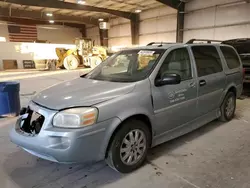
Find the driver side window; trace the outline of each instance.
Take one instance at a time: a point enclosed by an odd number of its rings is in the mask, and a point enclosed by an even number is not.
[[[188,80],[192,78],[192,72],[190,59],[188,51],[186,48],[178,48],[180,49],[176,49],[170,52],[164,61],[161,67],[159,72],[159,76],[162,77],[162,75],[166,73],[171,74],[176,74],[180,75],[182,81]]]

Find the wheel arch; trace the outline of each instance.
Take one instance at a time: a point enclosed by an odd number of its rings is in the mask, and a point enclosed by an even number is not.
[[[237,90],[235,86],[232,86],[228,89],[227,94],[228,92],[232,92],[236,95],[234,96],[237,96]]]
[[[220,102],[220,106],[222,104],[227,94],[227,93],[231,91],[235,93],[236,97],[237,95],[237,86],[236,85],[232,83],[233,84],[228,85],[224,91],[221,97]]]
[[[116,127],[113,131],[109,139],[107,146],[105,150],[105,158],[106,158],[110,147],[113,139],[114,139],[115,134],[118,132],[125,122],[130,121],[128,120],[134,119],[139,120],[145,123],[145,124],[148,128],[151,134],[150,145],[151,147],[153,135],[152,123],[149,117],[145,114],[139,113],[140,114],[135,114],[127,117],[122,120],[121,121],[117,127],[116,125]]]

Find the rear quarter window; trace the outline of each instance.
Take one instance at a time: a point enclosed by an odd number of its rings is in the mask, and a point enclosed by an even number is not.
[[[220,47],[226,61],[227,65],[229,69],[234,69],[240,67],[240,61],[238,56],[234,49],[233,49],[229,47],[224,46]]]
[[[196,64],[198,75],[200,77],[217,73],[222,71],[223,70],[221,60],[217,50],[216,47],[212,46],[193,46],[192,49]]]

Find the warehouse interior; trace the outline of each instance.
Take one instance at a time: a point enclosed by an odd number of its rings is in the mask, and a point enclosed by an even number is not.
[[[101,45],[99,26],[100,19],[108,22],[110,26],[107,33],[109,37],[105,37],[109,46],[129,46],[138,44],[144,45],[151,41],[162,42],[160,41],[176,42],[177,20],[185,20],[180,26],[180,30],[183,31],[183,36],[179,40],[184,42],[194,37],[224,40],[235,38],[244,38],[248,37],[249,22],[248,13],[249,6],[248,1],[240,0],[199,1],[198,0],[186,1],[156,1],[152,0],[144,1],[100,1],[90,0],[83,5],[77,4],[70,4],[77,2],[73,0],[63,2],[58,1],[44,2],[40,3],[28,1],[1,1],[1,34],[7,42],[10,41],[8,35],[8,31],[6,22],[14,22],[18,24],[25,23],[38,25],[37,30],[38,35],[36,39],[47,41],[51,43],[73,43],[72,39],[83,36],[95,40],[97,44]],[[131,28],[135,22],[138,30],[131,33]],[[53,14],[53,17],[46,16],[47,12]],[[49,20],[53,20],[56,22],[49,25]]]
[[[250,99],[250,62],[250,0],[0,0],[0,149],[0,188],[125,188],[129,187],[138,188],[164,187],[175,188],[247,188],[250,184],[250,163],[248,159],[250,151]],[[57,101],[62,93],[67,95],[67,88],[71,86],[71,80],[82,78],[110,57],[122,51],[137,48],[143,48],[153,42],[160,47],[165,44],[170,45],[178,43],[186,47],[191,39],[199,39],[200,43],[221,43],[232,45],[242,59],[243,89],[242,94],[237,100],[237,106],[234,119],[225,123],[215,120],[192,132],[150,149],[143,166],[135,171],[125,174],[120,173],[112,169],[103,161],[88,164],[82,163],[59,163],[55,160],[43,160],[47,157],[39,157],[39,153],[33,153],[13,143],[9,136],[11,129],[16,129],[20,108],[17,114],[10,114],[2,116],[1,111],[6,103],[4,96],[1,84],[13,82],[17,83],[20,88],[20,107],[25,107],[29,106],[34,97],[41,96],[40,92],[55,85],[65,83],[65,88],[61,87],[58,91],[54,89],[52,94],[58,94],[51,103]],[[74,92],[77,93],[82,89],[90,90],[96,87],[95,92],[100,88],[100,93],[96,93],[93,98],[102,94],[101,88],[106,95],[102,99],[106,102],[113,91],[111,85],[103,88],[97,81],[93,81],[91,86],[82,86],[79,82]],[[53,137],[63,143],[65,148],[71,142],[61,136],[53,135],[46,141],[56,148]],[[126,85],[125,90],[119,90],[116,95],[134,90]],[[84,156],[93,150],[83,151],[79,145],[79,151]],[[91,146],[96,141],[91,138],[87,145]],[[65,96],[65,103],[71,100],[72,96]],[[179,114],[175,120],[181,119],[185,115]],[[170,95],[165,100],[170,100],[172,92],[166,92]],[[121,109],[125,107],[131,103],[127,101]],[[87,133],[83,135],[91,137],[93,133]],[[92,97],[90,92],[86,92],[87,97]],[[50,132],[51,127],[44,131]],[[107,108],[107,114],[112,110]],[[49,96],[43,95],[44,100]],[[217,103],[210,100],[211,104]],[[70,153],[64,153],[65,157]],[[120,83],[121,87],[126,84]],[[130,110],[135,111],[140,108]]]
[[[144,1],[118,1],[114,0],[106,1],[91,0],[87,1],[77,1],[73,0],[65,1],[18,1],[0,1],[1,10],[0,13],[1,19],[0,30],[1,32],[0,41],[7,43],[0,43],[0,45],[4,45],[9,42],[34,42],[56,44],[70,44],[75,45],[75,38],[87,38],[92,40],[95,46],[104,46],[113,51],[128,47],[145,45],[151,42],[186,42],[193,38],[226,40],[249,37],[249,18],[248,14],[250,3],[246,0],[230,0],[208,1],[191,0],[191,1],[152,0]],[[16,55],[18,66],[13,68],[23,68],[22,63],[23,60],[34,60],[34,58]],[[16,33],[15,28],[19,29],[26,26],[28,33]],[[48,57],[44,57],[39,59],[57,59],[54,50],[52,55]],[[4,53],[1,60],[14,58]],[[4,69],[2,63],[0,63],[0,69]],[[26,53],[34,53],[32,50]],[[7,50],[11,53],[14,50]],[[11,49],[13,44],[11,43]]]

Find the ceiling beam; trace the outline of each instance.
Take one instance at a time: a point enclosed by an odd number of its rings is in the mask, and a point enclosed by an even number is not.
[[[155,0],[163,4],[172,7],[170,8],[178,9],[180,5],[183,1],[179,0]]]
[[[9,22],[13,22],[13,24],[26,25],[47,25],[49,24],[48,21],[42,20],[30,19],[20,18],[8,17],[0,16],[0,20],[3,21]],[[55,22],[56,25],[62,25],[80,29],[85,28],[85,24],[73,23],[69,23]],[[51,26],[53,26],[52,24]]]
[[[96,19],[85,17],[73,16],[61,15],[55,14],[54,13],[53,18],[49,17],[47,17],[45,13],[41,13],[40,11],[31,11],[15,9],[4,8],[0,8],[0,16],[3,17],[18,18],[22,18],[30,20],[35,20],[46,21],[48,24],[48,21],[52,19],[56,22],[65,23],[70,23],[87,24],[99,26],[99,21]]]
[[[18,4],[28,6],[32,6],[43,7],[61,9],[79,10],[88,11],[99,12],[112,14],[113,15],[126,18],[129,19],[131,19],[131,17],[134,13],[127,12],[109,9],[97,7],[86,5],[82,5],[74,3],[65,2],[61,1],[43,0],[0,0],[0,1],[10,3]]]

